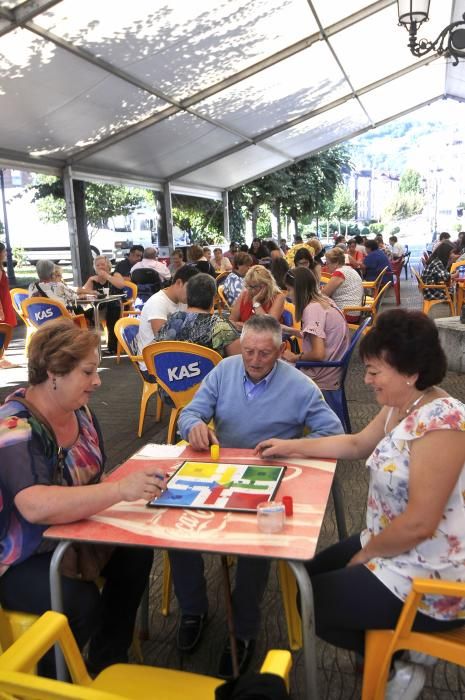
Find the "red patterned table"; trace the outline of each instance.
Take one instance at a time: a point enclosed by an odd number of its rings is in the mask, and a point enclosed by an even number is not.
[[[277,462],[286,464],[287,469],[277,495],[277,501],[284,496],[293,497],[294,515],[286,519],[284,530],[276,534],[264,534],[257,529],[257,517],[253,514],[167,508],[147,508],[142,501],[131,503],[121,502],[85,520],[65,525],[51,526],[45,533],[45,537],[61,540],[52,559],[50,576],[53,610],[62,610],[59,564],[66,548],[73,541],[141,546],[163,549],[177,549],[231,555],[242,555],[286,560],[293,571],[301,594],[306,693],[305,697],[317,698],[313,598],[311,586],[304,564],[314,555],[331,487],[336,464],[334,460],[303,460],[288,458]],[[133,471],[150,466],[164,466],[170,473],[185,459],[207,459],[206,453],[195,452],[188,445],[178,458],[157,459],[154,445],[154,457],[147,458],[137,454],[111,473],[108,478],[116,481]],[[255,458],[250,450],[221,448],[220,461],[254,464],[273,463]],[[63,668],[60,663],[59,674],[63,677]]]

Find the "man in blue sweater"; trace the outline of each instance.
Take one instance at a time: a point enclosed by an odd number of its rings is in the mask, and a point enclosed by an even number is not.
[[[241,354],[224,359],[205,378],[191,403],[181,412],[178,427],[182,436],[197,450],[206,450],[215,443],[225,447],[253,448],[266,437],[301,438],[304,427],[308,429],[310,438],[343,433],[341,422],[325,402],[321,392],[314,382],[301,372],[280,359],[284,348],[280,324],[273,317],[256,314],[244,324],[241,337]],[[208,602],[201,555],[193,552],[169,552],[175,591],[182,613],[177,639],[178,648],[185,651],[192,650],[199,641],[207,614]],[[260,604],[266,586],[270,563],[268,559],[238,558],[236,582],[233,594],[233,611],[240,671],[244,671],[252,655],[260,621]],[[227,644],[221,659],[219,675],[226,678],[232,676],[231,650]],[[208,428],[208,422],[214,418],[215,432]]]

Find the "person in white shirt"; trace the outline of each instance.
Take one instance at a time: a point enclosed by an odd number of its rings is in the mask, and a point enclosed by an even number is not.
[[[231,271],[233,266],[231,262],[228,258],[224,256],[221,248],[215,248],[213,251],[214,258],[213,261],[213,265],[217,273],[227,272]]]
[[[159,275],[162,281],[163,282],[167,281],[172,277],[170,271],[164,262],[158,261],[158,249],[153,247],[149,247],[144,250],[144,252],[142,260],[131,267],[131,275],[136,269],[147,268],[154,269]]]
[[[178,311],[187,309],[185,285],[190,278],[199,273],[199,271],[195,266],[185,265],[174,274],[172,285],[159,291],[150,297],[145,304],[141,312],[138,339],[139,354],[142,354],[142,349],[154,341],[154,337],[167,320],[168,315]],[[150,381],[151,376],[148,372],[145,363],[141,362],[139,364],[143,376]]]
[[[393,260],[400,258],[404,255],[405,251],[404,246],[399,243],[397,237],[394,235],[389,238],[390,250],[390,256]]]

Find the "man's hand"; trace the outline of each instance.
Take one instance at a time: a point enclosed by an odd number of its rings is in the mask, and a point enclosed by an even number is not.
[[[215,434],[202,420],[200,422],[194,425],[189,432],[188,437],[188,441],[191,447],[195,450],[201,451],[204,450],[208,450],[211,444],[220,444]]]

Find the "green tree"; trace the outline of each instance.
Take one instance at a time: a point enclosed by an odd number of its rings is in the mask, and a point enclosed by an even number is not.
[[[422,193],[422,180],[421,176],[419,172],[413,169],[406,169],[400,178],[399,187],[399,193]]]
[[[190,237],[193,242],[203,242],[211,244],[223,242],[224,238],[223,231],[224,227],[223,216],[223,205],[221,201],[184,195],[173,195],[172,200],[173,223],[183,230],[188,232]]]
[[[153,197],[150,191],[140,188],[132,188],[105,184],[85,183],[85,195],[87,222],[89,226],[96,228],[107,228],[110,217],[129,214],[136,208],[145,205],[153,205]],[[47,223],[55,223],[66,220],[66,206],[64,196],[64,188],[62,179],[50,176],[38,175],[35,184],[31,186],[34,192],[33,201],[37,202],[37,206],[41,220]]]
[[[417,214],[419,214],[423,211],[424,203],[423,197],[420,193],[410,192],[406,192],[402,193],[399,193],[388,205],[385,210],[383,218],[397,220],[408,218]]]
[[[331,215],[333,217],[338,221],[339,233],[341,229],[341,221],[346,221],[346,233],[347,231],[347,221],[353,219],[355,212],[355,202],[346,186],[342,185],[338,185],[335,191],[332,204]]]

